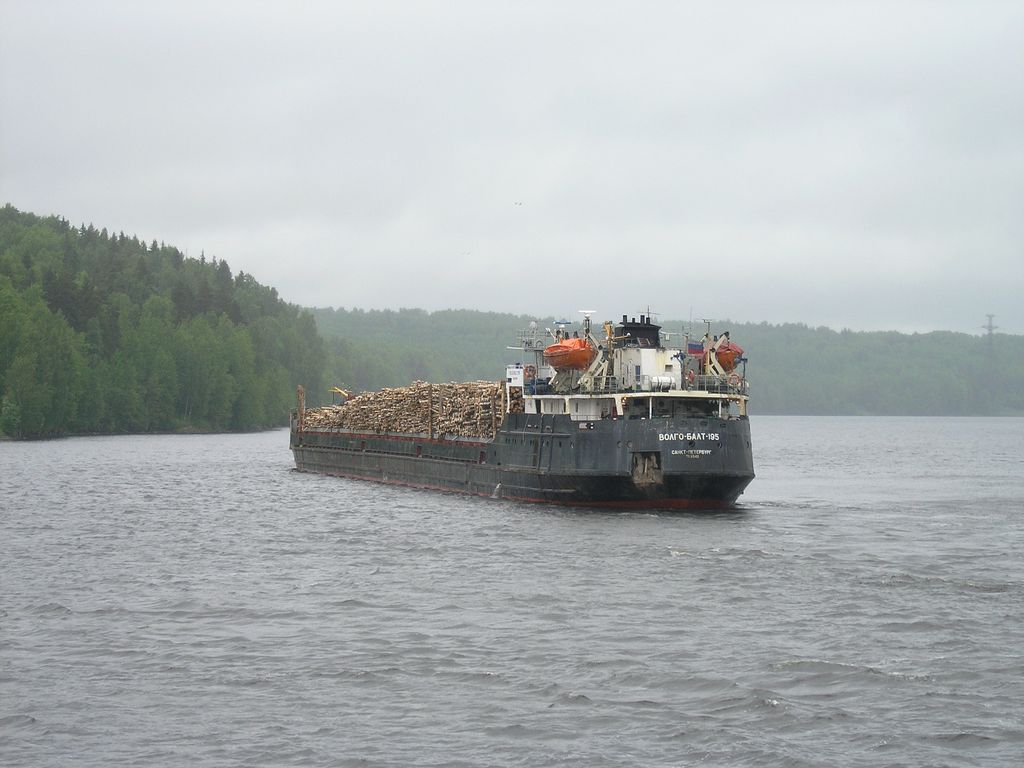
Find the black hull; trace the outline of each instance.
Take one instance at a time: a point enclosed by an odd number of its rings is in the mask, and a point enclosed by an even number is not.
[[[504,499],[592,507],[648,509],[715,509],[731,507],[753,478],[749,425],[746,419],[625,420],[615,419],[580,423],[563,416],[511,414],[492,440],[430,438],[425,435],[372,434],[343,431],[300,431],[292,424],[291,447],[299,471]]]

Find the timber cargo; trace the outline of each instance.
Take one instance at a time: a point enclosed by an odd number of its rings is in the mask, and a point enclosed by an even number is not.
[[[306,409],[302,389],[291,419],[290,442],[297,470],[504,499],[593,507],[653,509],[719,508],[732,506],[754,477],[743,350],[725,334],[713,337],[709,325],[700,341],[684,335],[678,348],[664,345],[660,328],[648,316],[605,323],[596,334],[586,313],[580,330],[541,330],[535,324],[521,333],[513,349],[519,359],[507,366],[502,380],[441,384],[421,383],[354,396],[339,405]]]

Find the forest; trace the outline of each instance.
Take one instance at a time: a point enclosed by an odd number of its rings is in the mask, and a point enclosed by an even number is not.
[[[1003,334],[985,336],[941,331],[922,334],[842,331],[799,324],[735,323],[723,319],[712,324],[713,333],[727,332],[745,350],[747,379],[751,382],[751,413],[758,414],[855,415],[1024,415],[1024,336]],[[357,390],[401,385],[416,379],[435,381],[501,378],[505,363],[520,360],[520,353],[506,349],[533,319],[542,328],[554,327],[555,319],[460,310],[429,312],[414,309],[374,310],[318,308],[311,310],[332,354],[328,379]],[[687,328],[682,321],[658,321],[675,345],[687,330],[699,340],[705,327]],[[613,312],[597,320],[622,318]]]
[[[57,435],[137,432],[249,430],[285,425],[298,381],[320,391],[325,350],[311,314],[281,300],[275,289],[259,284],[250,274],[232,272],[226,261],[186,258],[177,248],[83,225],[76,228],[60,217],[41,217],[6,206],[0,210],[0,431],[12,438],[37,438]]]
[[[535,320],[541,328],[554,326],[556,319],[466,310],[371,310],[298,307],[243,272],[233,273],[225,260],[186,257],[175,247],[85,225],[75,226],[57,216],[41,217],[7,205],[0,209],[0,433],[11,438],[36,438],[72,434],[248,430],[284,426],[299,383],[305,387],[310,405],[331,401],[330,386],[359,391],[406,385],[415,380],[439,382],[501,379],[505,364],[521,358],[511,349],[518,332]],[[1024,336],[999,334],[860,332],[794,324],[739,323],[716,321],[714,332],[728,331],[746,351],[752,414],[892,415],[1024,415]],[[663,321],[663,331],[678,335],[688,330],[699,338],[704,328],[686,329],[680,321]],[[614,309],[599,320],[621,317],[622,307]]]

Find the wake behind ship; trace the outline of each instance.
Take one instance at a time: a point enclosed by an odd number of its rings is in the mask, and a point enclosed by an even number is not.
[[[438,385],[418,382],[408,387],[358,395],[340,405],[306,410],[302,388],[291,419],[290,444],[298,470],[410,486],[516,500],[593,507],[653,509],[719,508],[731,506],[754,477],[743,350],[726,333],[693,341],[687,335],[679,348],[663,346],[661,328],[646,316],[605,323],[595,335],[587,312],[581,328],[571,332],[566,322],[553,331],[533,327],[521,332],[515,349],[522,359],[506,368],[504,381]]]

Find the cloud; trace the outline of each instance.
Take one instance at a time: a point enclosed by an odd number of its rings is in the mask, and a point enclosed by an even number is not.
[[[23,209],[56,214],[214,254],[306,305],[466,307],[551,315],[593,304],[610,317],[655,304],[665,317],[703,315],[867,328],[976,330],[991,311],[1004,331],[1024,332],[1021,205],[1024,187],[1024,8],[1001,2],[643,4],[519,3],[501,6],[473,3],[35,3],[6,1],[0,41],[0,197]]]

